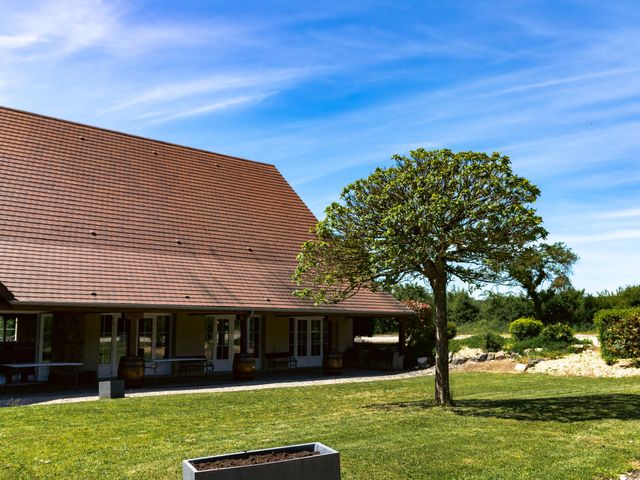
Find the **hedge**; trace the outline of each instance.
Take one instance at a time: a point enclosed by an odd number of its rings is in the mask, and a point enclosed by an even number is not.
[[[601,356],[608,362],[623,358],[640,358],[640,308],[629,308],[625,309],[612,309],[599,311],[594,318],[594,323],[598,332],[601,348]]]

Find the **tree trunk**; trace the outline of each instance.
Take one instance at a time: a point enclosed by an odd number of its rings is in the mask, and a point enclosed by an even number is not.
[[[542,303],[539,295],[535,290],[533,291],[529,291],[528,293],[533,303],[535,319],[538,320],[542,321]]]
[[[436,338],[436,355],[435,378],[435,400],[437,405],[448,406],[452,404],[449,386],[449,355],[447,329],[447,306],[446,283],[446,273],[443,268],[439,268],[434,279],[430,281],[434,296],[435,310]]]

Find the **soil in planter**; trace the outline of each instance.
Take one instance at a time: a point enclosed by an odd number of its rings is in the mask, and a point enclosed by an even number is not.
[[[195,463],[193,465],[195,469],[199,471],[206,470],[212,470],[232,467],[254,465],[281,461],[318,455],[321,452],[315,451],[302,451],[298,452],[283,452],[259,454],[248,455],[247,457],[233,458],[223,459],[209,462]]]

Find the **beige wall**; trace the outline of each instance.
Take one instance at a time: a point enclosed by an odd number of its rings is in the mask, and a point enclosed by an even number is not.
[[[175,354],[178,356],[200,356],[205,354],[204,350],[205,332],[205,317],[200,315],[189,315],[185,313],[179,313],[176,315],[175,344]]]
[[[352,318],[337,317],[338,323],[338,333],[337,346],[340,351],[344,352],[353,346],[353,322]]]
[[[264,352],[286,352],[289,348],[289,317],[277,317],[273,315],[266,315],[262,318],[265,318],[265,344]]]
[[[98,313],[85,314],[85,339],[84,344],[83,359],[82,363],[84,363],[83,370],[92,371],[97,371],[98,367],[98,352],[100,329],[100,314]]]

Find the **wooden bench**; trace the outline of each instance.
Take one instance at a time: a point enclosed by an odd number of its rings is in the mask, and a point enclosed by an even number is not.
[[[278,363],[286,363],[287,368],[297,368],[297,359],[288,352],[269,352],[264,354],[267,360],[267,370],[275,370]]]

